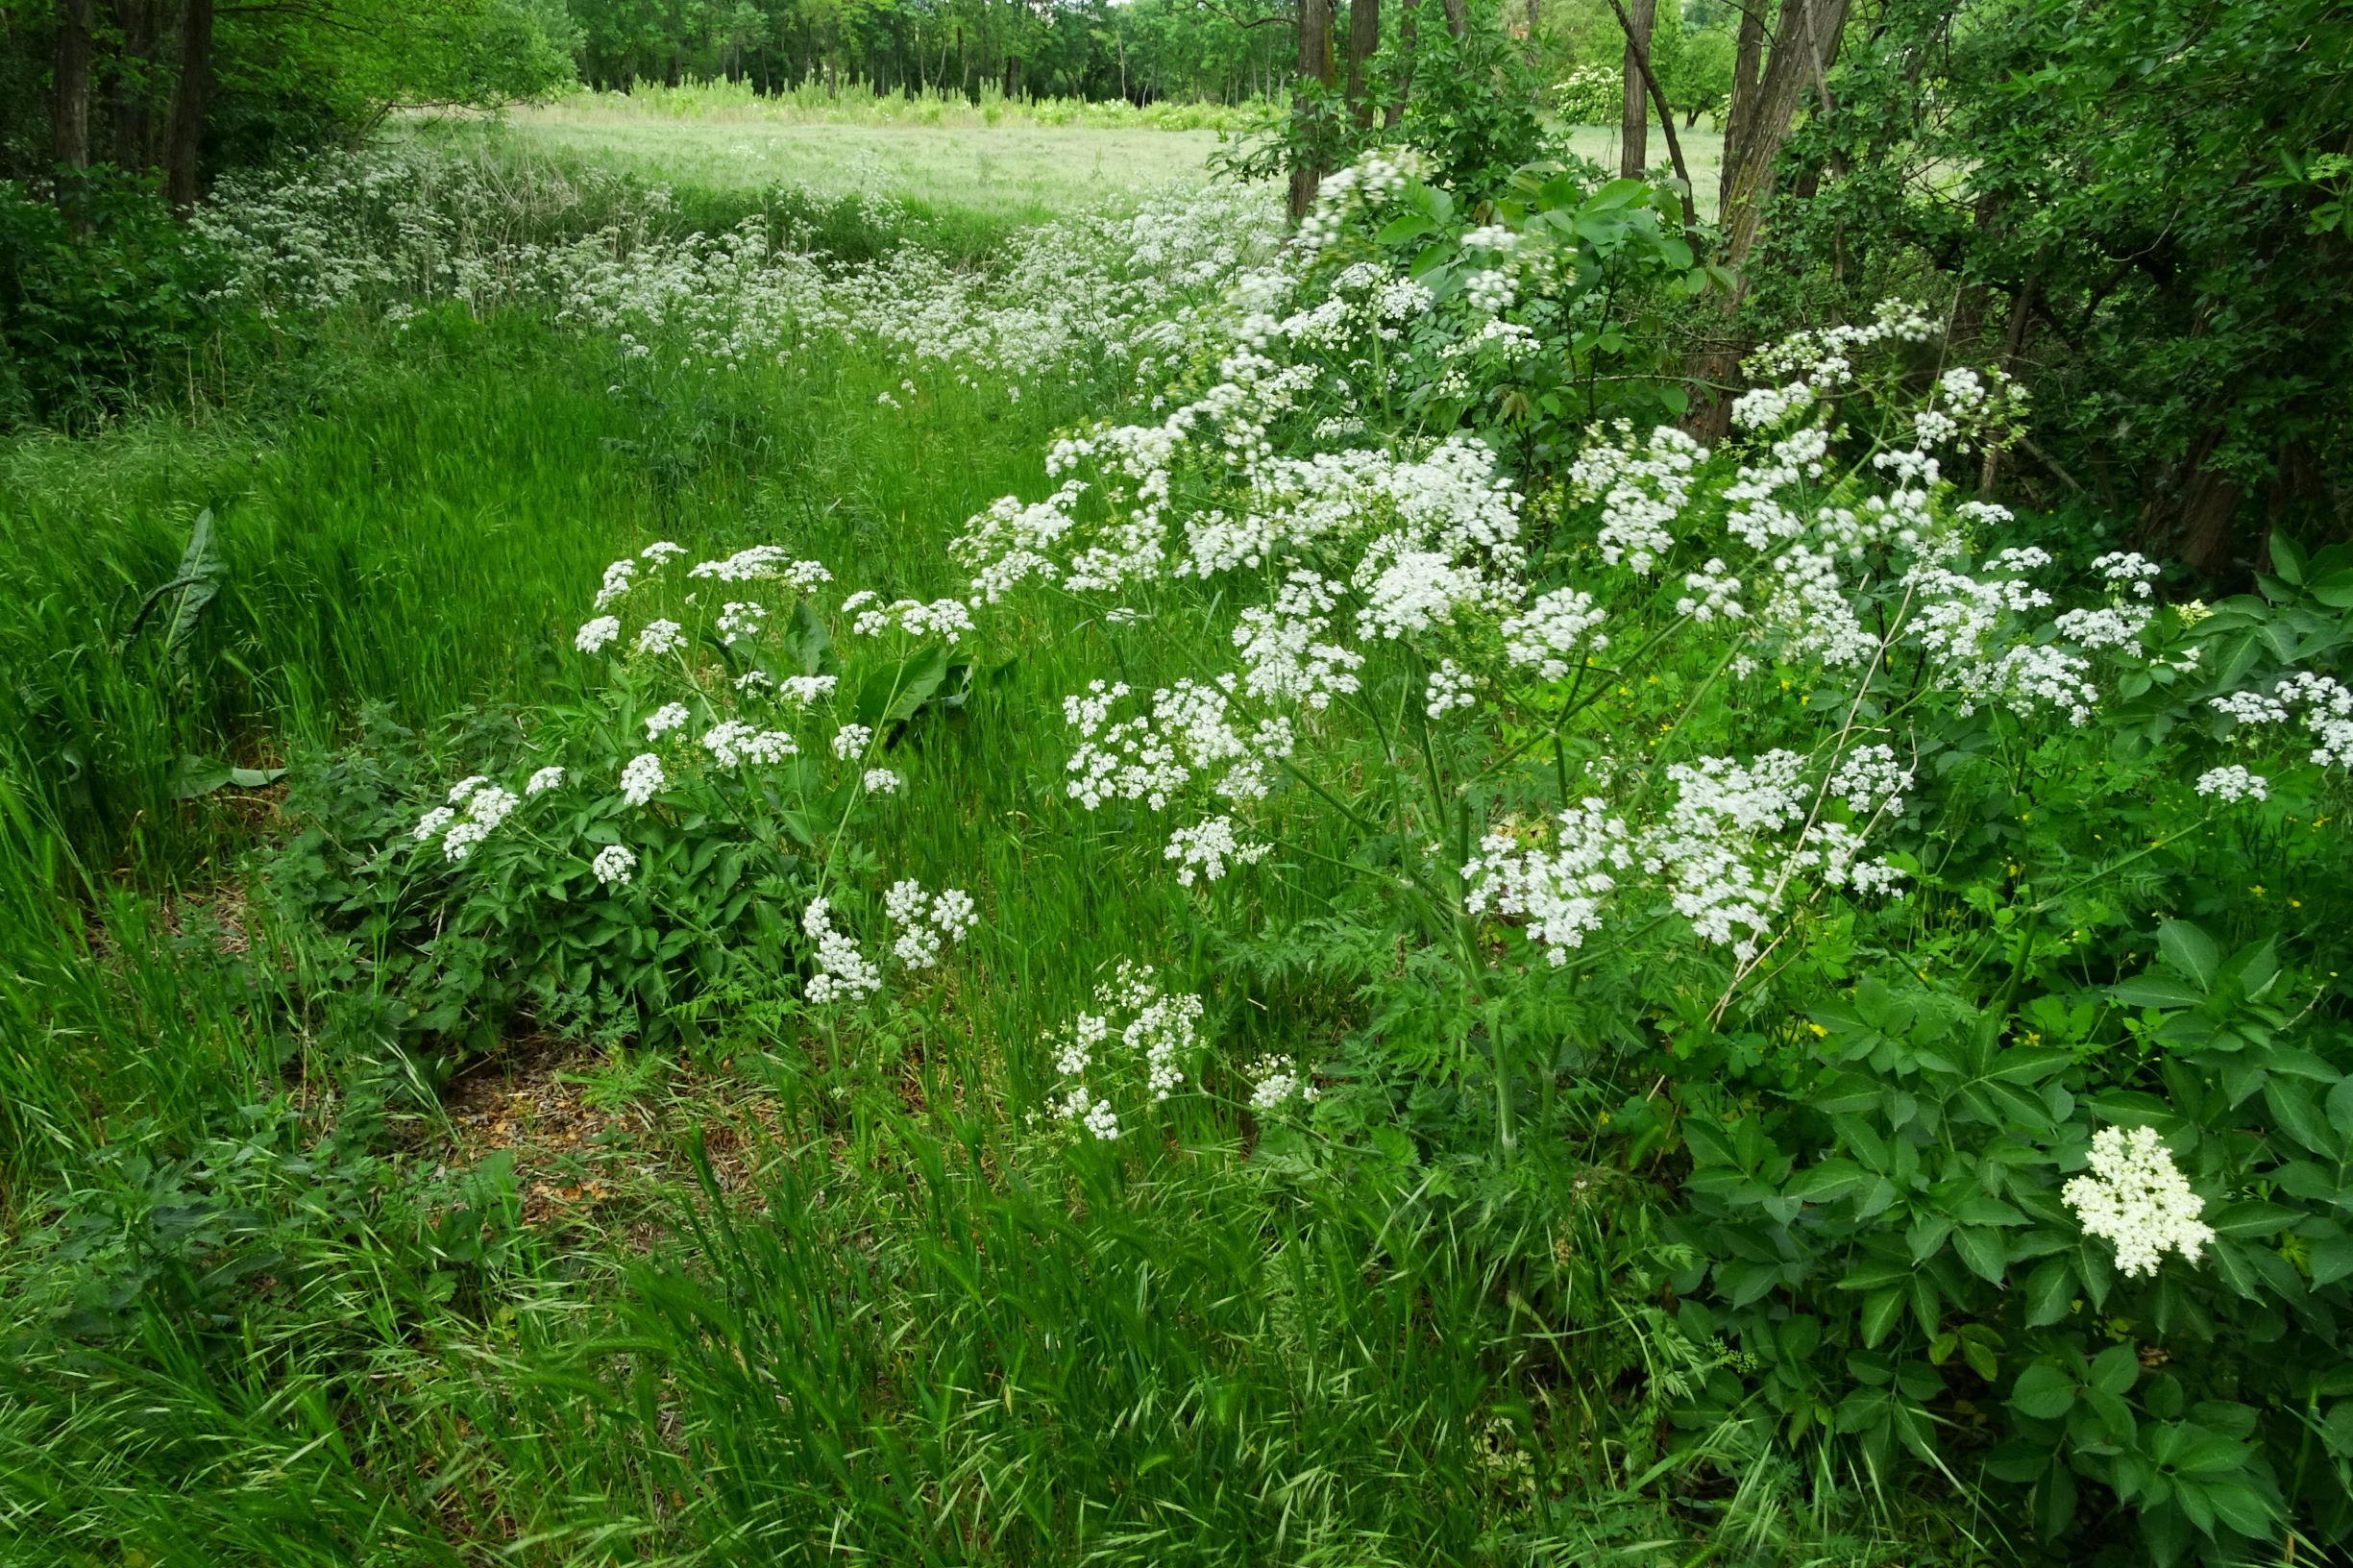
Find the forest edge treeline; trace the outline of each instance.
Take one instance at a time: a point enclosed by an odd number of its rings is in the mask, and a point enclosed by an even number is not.
[[[564,92],[725,78],[764,92],[856,83],[884,93],[1259,102],[1260,134],[1226,159],[1242,173],[1287,176],[1292,211],[1305,212],[1322,176],[1372,146],[1416,147],[1461,199],[1490,199],[1515,167],[1562,155],[1556,125],[1618,121],[1621,177],[1676,179],[1697,264],[1713,269],[1709,303],[1679,321],[1698,434],[1715,432],[1746,349],[1796,325],[1859,317],[1886,297],[1923,298],[1946,315],[1952,356],[2003,366],[2033,395],[2033,426],[2004,475],[1990,460],[1979,480],[2041,506],[2083,505],[2131,518],[2141,543],[2220,576],[2257,561],[2274,526],[2315,544],[2344,536],[2352,342],[2341,306],[2353,282],[2353,19],[2328,0],[1791,0],[1742,7],[1720,0],[1302,0],[1290,9],[1166,0],[1077,3],[638,0],[13,0],[0,6],[0,158],[16,185],[0,222],[0,331],[15,354],[7,417],[48,422],[108,399],[129,364],[202,331],[199,289],[130,194],[150,187],[184,209],[215,173],[364,135],[395,104],[502,105]],[[1676,132],[1706,114],[1722,129],[1721,177],[1700,193]],[[92,290],[59,277],[79,267],[137,282]]]

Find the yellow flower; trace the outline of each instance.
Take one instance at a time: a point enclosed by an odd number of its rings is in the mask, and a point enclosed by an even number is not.
[[[1817,1038],[1826,1038],[1827,1033],[1826,1028],[1818,1023],[1809,1020],[1807,1026]]]
[[[2260,898],[2265,895],[2266,889],[2261,885],[2250,885],[2249,891],[2252,894]]]

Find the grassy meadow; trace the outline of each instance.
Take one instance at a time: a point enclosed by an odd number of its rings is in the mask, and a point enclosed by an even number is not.
[[[404,128],[428,145],[589,164],[708,193],[748,193],[778,186],[804,186],[824,196],[876,195],[906,204],[918,212],[968,218],[998,225],[1038,223],[1078,208],[1115,203],[1174,183],[1200,179],[1220,138],[1215,131],[1042,125],[1014,118],[995,124],[875,124],[784,116],[757,110],[654,116],[599,95],[583,95],[548,106],[516,109],[496,119],[415,119]]]
[[[1712,308],[1672,192],[1543,169],[1476,211],[1375,160],[1328,185],[1323,255],[1283,228],[1277,195],[1211,180],[1213,128],[871,112],[653,93],[390,126],[377,147],[239,182],[197,218],[225,328],[127,406],[0,444],[0,1568],[691,1567],[738,1563],[1934,1568],[2191,1538],[2247,1544],[2332,1508],[2334,1421],[2261,1384],[2287,1314],[2240,1347],[2223,1288],[2341,1289],[2353,1241],[2288,1204],[2339,1178],[2242,1125],[2269,1105],[2316,1151],[2353,1136],[2353,1080],[2289,1038],[2336,1006],[2335,775],[2353,698],[2321,681],[2175,723],[2200,672],[2328,628],[2321,607],[2173,602],[2112,520],[1969,502],[1925,454],[1935,440],[2006,438],[2003,375],[1904,362],[1938,328],[1905,306],[1791,342],[1716,454],[1681,431],[1687,313]],[[2197,1181],[2147,1315],[2059,1176],[2079,1169],[2098,1128],[2163,1123]],[[2109,1421],[2153,1436],[2169,1479],[2128,1499]],[[2218,1038],[2232,1051],[2231,1099],[2177,1063]],[[2223,1323],[2209,1384],[2169,1358]],[[1706,206],[1714,138],[1684,134]],[[2305,1456],[2256,1488],[2257,1449]]]
[[[1145,1162],[1041,1142],[1042,1041],[1121,957],[1152,957],[1188,984],[1213,984],[1216,954],[1164,950],[1186,894],[1129,877],[1115,835],[1073,830],[1057,809],[1062,738],[1038,721],[1107,657],[1100,623],[1077,607],[992,633],[1002,671],[902,760],[910,801],[884,824],[894,863],[956,879],[987,914],[952,978],[923,992],[897,1030],[838,1050],[758,1007],[691,1016],[664,1049],[532,1028],[477,1053],[403,1049],[380,968],[316,919],[365,889],[302,878],[346,846],[319,840],[322,801],[414,799],[532,704],[578,699],[570,638],[604,561],[668,539],[701,556],[775,540],[891,597],[957,591],[942,543],[996,496],[1038,486],[1052,433],[1133,395],[1112,375],[908,377],[900,359],[844,344],[722,377],[628,366],[607,335],[555,331],[541,313],[439,303],[402,317],[331,315],[315,334],[210,365],[216,396],[0,452],[0,509],[14,562],[0,621],[0,889],[7,974],[0,1085],[10,1354],[0,1368],[0,1560],[21,1564],[194,1564],[1655,1561],[1683,1531],[1647,1493],[1634,1456],[1579,1436],[1540,1449],[1526,1434],[1614,1426],[1569,1341],[1511,1339],[1473,1249],[1338,1183],[1272,1190],[1230,1099],[1195,1102]],[[892,131],[905,189],[1015,217],[1102,200],[1198,163],[1201,133]],[[583,125],[556,113],[483,134],[654,172],[708,202],[883,142],[865,127],[781,129],[747,158],[744,128]],[[208,599],[188,610],[191,533],[209,516]],[[1235,1027],[1275,1039],[1293,1023],[1238,1008]],[[1539,1489],[1558,1517],[1516,1546]],[[1189,653],[1181,625],[1161,641],[1173,673]]]

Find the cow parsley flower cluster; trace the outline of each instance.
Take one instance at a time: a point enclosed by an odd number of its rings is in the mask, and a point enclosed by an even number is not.
[[[1113,978],[1097,986],[1092,998],[1097,1011],[1081,1013],[1053,1037],[1053,1066],[1064,1083],[1047,1098],[1047,1111],[1057,1120],[1078,1124],[1099,1140],[1116,1139],[1121,1123],[1110,1090],[1090,1084],[1133,1085],[1140,1068],[1142,1082],[1135,1088],[1152,1103],[1165,1101],[1189,1081],[1189,1068],[1198,1053],[1204,1006],[1198,994],[1167,992],[1153,966],[1122,961]],[[1115,1038],[1120,1055],[1106,1061],[1103,1055]]]
[[[812,1006],[824,1006],[839,1000],[857,1001],[880,990],[882,983],[881,971],[860,949],[854,941],[833,926],[830,900],[819,897],[812,899],[802,914],[801,928],[815,945],[814,962],[818,971],[805,982],[804,996]]]
[[[958,889],[944,889],[928,894],[919,880],[910,878],[894,883],[885,894],[885,916],[900,931],[893,945],[893,953],[907,969],[923,969],[937,967],[946,946],[962,942],[977,923],[976,907],[968,894]]]

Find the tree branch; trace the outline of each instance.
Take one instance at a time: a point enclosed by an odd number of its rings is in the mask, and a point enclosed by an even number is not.
[[[1681,185],[1680,198],[1686,229],[1698,227],[1692,182],[1675,128],[1673,110],[1653,70],[1648,46],[1639,39],[1621,0],[1609,0],[1610,7],[1620,22],[1639,72],[1659,113],[1673,167]]]

